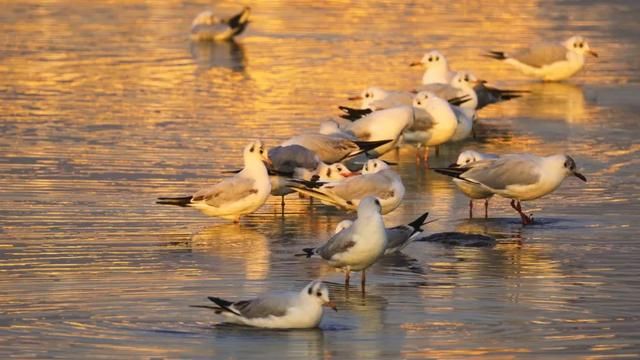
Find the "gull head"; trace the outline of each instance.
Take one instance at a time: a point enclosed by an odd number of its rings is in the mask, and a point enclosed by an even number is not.
[[[358,206],[357,212],[359,218],[369,216],[373,214],[381,215],[381,210],[382,210],[380,201],[377,197],[369,195],[371,196],[367,196],[361,200]]]
[[[478,161],[486,159],[484,158],[486,157],[482,154],[476,151],[472,150],[467,150],[460,153],[455,163],[451,164],[450,167],[459,167]]]
[[[347,98],[350,100],[356,100],[371,101],[384,99],[389,93],[380,87],[373,86],[367,88],[362,91],[360,95]]]
[[[192,23],[192,27],[199,25],[213,25],[219,23],[220,21],[213,13],[212,11],[204,11],[197,15],[195,19],[194,19]]]
[[[338,180],[349,177],[354,175],[344,164],[340,163],[335,163],[326,168],[325,174],[327,179]]]
[[[335,229],[334,234],[336,234],[342,231],[343,230],[348,228],[352,226],[353,222],[354,221],[350,220],[346,219],[348,220],[344,220],[337,224]]]
[[[413,107],[422,109],[427,111],[431,114],[431,111],[443,106],[449,107],[449,104],[444,100],[433,93],[428,91],[422,91],[415,95],[413,102]]]
[[[574,160],[574,159],[567,155],[562,156],[564,157],[563,167],[567,176],[574,176],[585,182],[587,182],[587,180],[585,176],[580,173],[576,170],[576,164]]]
[[[581,36],[573,36],[563,43],[563,44],[568,50],[581,55],[588,54],[598,58],[598,54],[595,51],[591,50],[587,41]]]
[[[383,161],[379,159],[371,159],[366,162],[361,171],[362,176],[363,175],[376,173],[385,169],[389,168],[389,165]]]
[[[301,291],[301,295],[306,299],[331,308],[335,311],[337,311],[336,305],[330,300],[329,295],[329,291],[327,287],[320,280],[315,280],[310,283]]]
[[[427,69],[435,68],[448,69],[448,64],[446,59],[443,54],[436,50],[428,51],[419,62],[415,62],[410,65],[414,66],[423,65]]]
[[[458,71],[454,76],[451,81],[451,86],[461,89],[468,87],[473,88],[474,85],[485,83],[485,80],[479,80],[475,75],[468,71]]]
[[[329,135],[341,132],[339,125],[336,121],[332,120],[326,120],[321,123],[319,129],[319,133],[325,135]]]
[[[255,140],[245,146],[243,155],[245,160],[245,162],[250,161],[257,160],[261,162],[264,162],[270,165],[271,163],[267,153],[264,148],[263,142],[259,140]]]

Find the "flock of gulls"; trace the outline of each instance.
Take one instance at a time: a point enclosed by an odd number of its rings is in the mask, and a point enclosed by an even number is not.
[[[468,71],[452,71],[444,55],[437,51],[429,51],[414,65],[426,68],[421,84],[407,91],[392,90],[370,87],[350,100],[362,100],[360,108],[342,107],[342,118],[321,123],[317,132],[297,135],[268,150],[260,140],[251,141],[243,150],[244,167],[218,183],[199,190],[189,196],[159,198],[157,203],[196,208],[206,215],[238,222],[241,216],[252,213],[261,207],[270,196],[280,196],[283,213],[285,196],[294,192],[323,204],[358,213],[355,220],[345,220],[339,223],[333,236],[320,246],[302,249],[298,257],[318,257],[345,273],[345,286],[349,286],[351,272],[361,272],[361,289],[365,289],[365,271],[385,254],[401,250],[417,237],[426,223],[428,212],[406,225],[386,227],[382,216],[399,207],[405,194],[402,179],[389,163],[378,158],[402,144],[416,144],[416,166],[428,166],[429,147],[434,147],[437,155],[439,145],[470,138],[477,111],[485,106],[526,95],[526,91],[506,90],[491,87]],[[586,181],[571,157],[564,154],[541,156],[533,154],[487,154],[467,149],[449,167],[430,169],[453,178],[454,183],[470,200],[470,214],[472,218],[473,200],[485,200],[485,217],[488,217],[488,201],[494,194],[511,200],[511,207],[519,214],[523,225],[532,224],[533,218],[522,210],[521,202],[537,199],[552,192],[570,175]],[[212,305],[193,305],[215,310],[230,322],[266,328],[306,328],[318,326],[325,305],[337,311],[325,284],[315,279],[297,293],[268,294],[251,300],[234,302],[211,296]],[[493,50],[485,55],[511,65],[524,73],[545,81],[557,81],[569,78],[583,67],[586,55],[598,56],[581,36],[574,36],[562,43],[535,45],[512,54]],[[250,11],[248,7],[229,19],[216,18],[210,10],[198,15],[192,25],[192,41],[233,41],[233,37],[243,32],[249,23]]]

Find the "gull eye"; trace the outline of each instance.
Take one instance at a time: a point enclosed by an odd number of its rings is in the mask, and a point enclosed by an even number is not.
[[[313,293],[313,289],[310,287],[308,290],[308,294],[311,295]]]
[[[375,201],[376,205],[381,206],[380,202],[377,198]]]
[[[373,165],[375,169],[377,167],[377,163],[375,163]]]
[[[436,56],[435,59],[435,61],[439,61],[439,56]]]
[[[417,101],[417,105],[421,105],[421,102],[419,101]]]
[[[249,151],[252,152],[254,152],[254,147],[252,146]]]
[[[573,45],[574,48],[577,48],[578,46],[577,42],[576,44],[575,42]]]
[[[319,291],[315,294],[319,297],[323,296],[321,295],[323,294]]]
[[[432,62],[433,60],[432,56],[431,58],[430,56],[428,59],[428,62]]]
[[[579,47],[582,48],[583,48],[584,44],[583,43],[579,43]]]
[[[370,96],[369,92],[368,94],[367,92],[365,95],[366,98],[369,98]]]

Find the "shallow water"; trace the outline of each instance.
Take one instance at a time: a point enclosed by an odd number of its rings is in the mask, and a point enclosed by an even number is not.
[[[130,1],[124,3],[76,1],[24,1],[4,3],[0,16],[0,174],[0,357],[91,358],[149,357],[160,358],[302,358],[456,358],[468,356],[640,356],[640,299],[638,226],[640,183],[638,176],[639,67],[640,2],[494,1],[457,4],[419,2],[400,6],[385,2],[353,4],[294,1],[252,4],[253,22],[237,44],[190,44],[186,35],[192,19],[208,2]],[[206,217],[193,210],[154,205],[156,196],[184,194],[224,176],[221,171],[241,166],[241,148],[249,138],[262,138],[271,146],[294,134],[314,130],[320,121],[337,115],[337,106],[369,84],[408,89],[420,80],[421,72],[406,66],[432,47],[444,52],[454,67],[470,69],[498,86],[530,90],[529,96],[482,110],[476,140],[445,147],[433,165],[449,164],[461,149],[472,148],[488,152],[571,153],[590,182],[568,179],[556,193],[524,205],[535,214],[538,224],[523,228],[505,199],[493,199],[490,219],[467,219],[467,201],[446,178],[414,167],[414,149],[402,148],[398,167],[408,191],[402,206],[384,218],[387,224],[405,223],[426,210],[438,221],[428,226],[428,232],[459,231],[492,235],[498,240],[493,248],[467,248],[415,242],[401,254],[385,257],[370,270],[368,293],[363,299],[355,286],[345,294],[341,274],[318,262],[291,256],[300,248],[326,240],[336,223],[349,215],[291,197],[283,218],[276,198],[237,225]],[[325,278],[341,311],[327,313],[319,329],[306,331],[269,331],[213,325],[217,319],[204,310],[187,306],[205,303],[207,294],[236,299],[267,291],[297,289],[313,278]],[[479,56],[485,49],[512,49],[535,39],[567,37],[581,32],[601,56],[567,84],[535,83],[509,68]],[[240,8],[229,1],[214,7],[223,14]]]

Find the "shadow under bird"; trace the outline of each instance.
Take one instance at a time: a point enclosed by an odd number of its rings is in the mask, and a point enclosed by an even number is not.
[[[365,271],[383,255],[387,244],[387,238],[381,211],[380,201],[372,196],[367,196],[360,202],[357,212],[357,218],[350,227],[344,229],[330,238],[324,245],[314,248],[303,248],[304,254],[297,254],[297,256],[305,256],[309,258],[316,255],[327,261],[332,266],[345,271],[345,287],[349,285],[351,271],[361,271],[361,289],[364,293],[366,278]]]
[[[160,197],[156,203],[162,204],[196,208],[206,215],[232,220],[237,223],[241,216],[252,213],[264,204],[271,192],[271,186],[265,162],[270,163],[261,141],[257,140],[247,145],[243,150],[244,168],[232,177],[227,178],[216,184],[202,189],[190,196],[176,197]]]
[[[236,36],[241,34],[245,30],[249,23],[250,11],[250,7],[245,7],[241,12],[229,18],[219,18],[211,11],[205,11],[197,15],[192,23],[191,30],[191,39],[195,41],[230,41]]]
[[[253,299],[234,302],[215,297],[207,297],[216,305],[190,305],[192,307],[212,309],[217,314],[225,316],[227,322],[255,327],[277,329],[296,329],[313,328],[318,326],[323,316],[323,305],[337,311],[335,304],[330,300],[328,288],[320,281],[312,281],[299,292],[275,293],[266,294]]]
[[[566,177],[574,176],[585,182],[587,178],[576,170],[576,163],[570,156],[561,154],[544,157],[528,154],[508,154],[495,159],[483,160],[469,163],[459,167],[432,169],[436,172],[478,185],[493,193],[512,200],[511,205],[513,209],[517,211],[521,218],[523,225],[534,223],[531,215],[526,215],[522,210],[520,202],[534,200],[550,193],[557,189]]]

